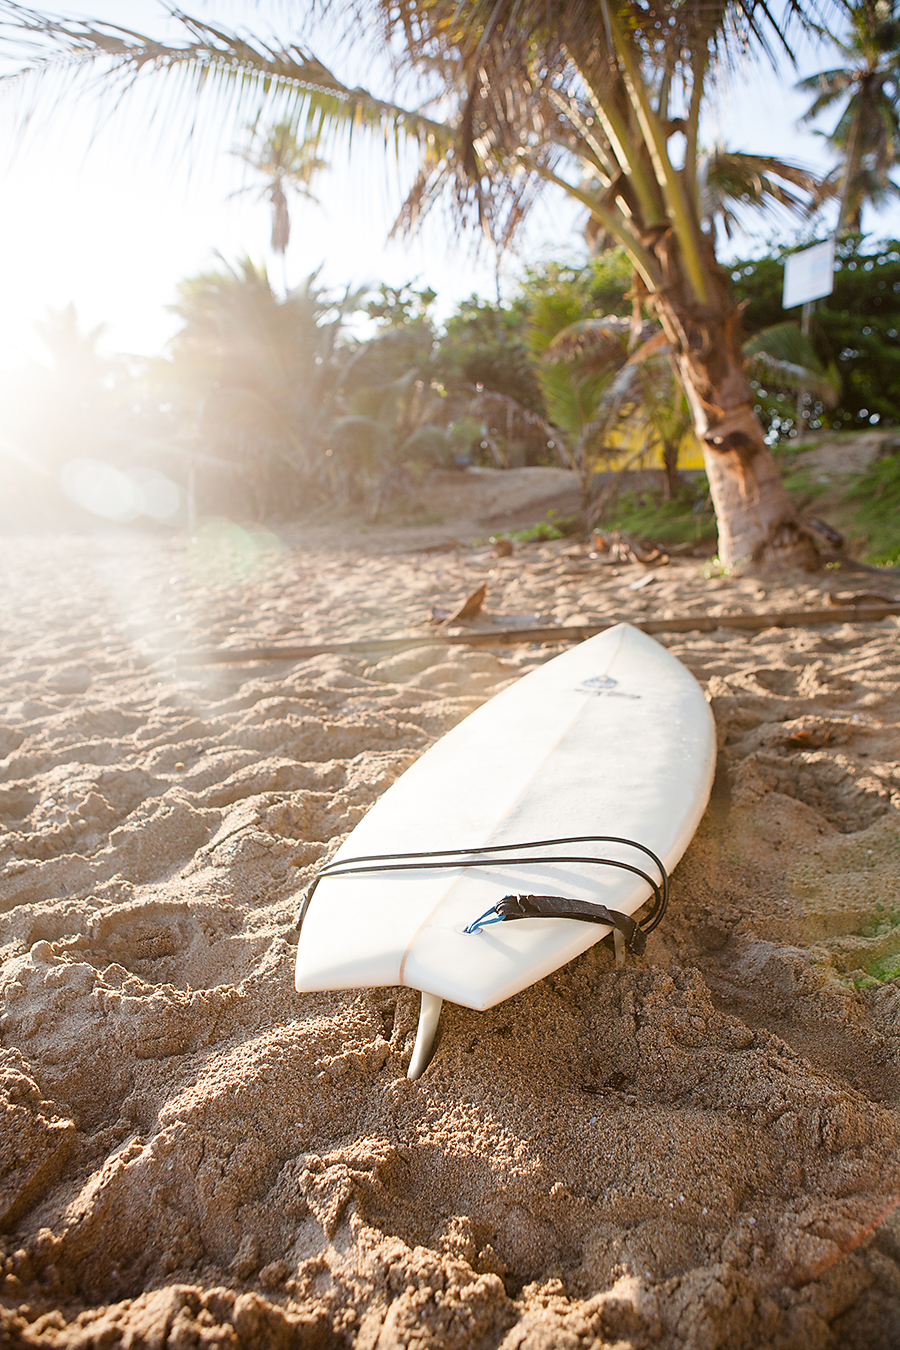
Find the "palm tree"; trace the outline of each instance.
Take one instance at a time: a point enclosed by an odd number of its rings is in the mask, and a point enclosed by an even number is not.
[[[837,233],[861,232],[862,208],[867,202],[877,206],[900,194],[900,188],[889,175],[900,161],[900,23],[893,0],[860,0],[851,11],[849,36],[843,41],[834,40],[842,59],[842,64],[802,80],[796,88],[816,96],[803,120],[810,123],[824,112],[840,107],[838,122],[826,138],[830,146],[840,155],[840,162],[824,184],[840,197]]]
[[[487,223],[491,238],[510,239],[539,188],[551,184],[584,205],[598,225],[627,251],[636,272],[634,289],[660,321],[670,346],[704,453],[719,525],[720,556],[727,565],[765,556],[806,561],[812,551],[800,528],[755,414],[741,349],[740,320],[727,277],[716,261],[714,233],[703,226],[705,211],[697,170],[700,111],[710,71],[729,39],[764,42],[769,9],[753,3],[639,4],[622,0],[475,0],[459,6],[452,0],[399,0],[380,6],[382,21],[398,41],[401,32],[412,62],[449,72],[447,93],[458,97],[452,140],[435,141],[405,206],[404,219],[411,223],[446,190],[453,195],[461,215]],[[677,145],[684,145],[683,166],[676,160]]]
[[[57,310],[48,310],[45,317],[34,325],[50,362],[29,361],[9,395],[3,432],[46,467],[58,471],[67,460],[77,456],[115,455],[128,440],[128,362],[123,358],[106,357],[97,349],[106,325],[84,329],[73,303]]]
[[[421,170],[403,208],[399,225],[412,227],[429,207],[449,196],[461,225],[476,224],[495,243],[509,243],[539,191],[551,186],[576,201],[625,249],[635,269],[635,294],[658,318],[668,339],[704,453],[718,523],[720,557],[727,567],[755,559],[809,563],[814,549],[797,520],[757,418],[741,351],[740,314],[705,221],[697,168],[700,115],[712,71],[733,52],[787,41],[764,0],[683,0],[677,4],[608,0],[372,0],[381,39],[427,82],[444,120],[377,99],[364,90],[347,87],[309,53],[297,46],[279,51],[193,19],[183,19],[193,40],[181,48],[166,47],[109,25],[54,21],[2,0],[8,28],[52,46],[30,57],[28,69],[45,71],[107,59],[110,77],[176,70],[260,106],[275,93],[312,127],[343,128],[349,136],[360,126],[418,138]],[[791,0],[786,15],[811,22],[813,0]]]
[[[326,446],[346,357],[336,348],[345,316],[361,308],[361,292],[333,299],[316,286],[314,274],[284,298],[274,292],[265,271],[246,258],[234,266],[226,264],[180,283],[178,303],[171,308],[183,323],[170,345],[170,358],[156,364],[155,382],[185,424],[193,424],[201,452],[231,465],[249,487],[257,515],[266,516],[300,503],[327,473]]]
[[[258,195],[259,199],[268,198],[272,207],[271,245],[273,252],[281,255],[283,268],[290,238],[291,226],[286,189],[291,190],[313,202],[318,202],[311,189],[312,178],[328,164],[317,155],[318,146],[315,138],[297,139],[297,127],[289,120],[281,120],[273,125],[267,133],[250,126],[251,140],[247,146],[232,152],[264,178],[264,184]],[[243,187],[238,193],[253,190]]]

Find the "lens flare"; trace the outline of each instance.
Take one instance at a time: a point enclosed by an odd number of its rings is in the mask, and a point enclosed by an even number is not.
[[[106,462],[86,457],[77,457],[68,461],[60,471],[60,483],[63,490],[72,501],[92,514],[120,523],[132,521],[143,515],[162,521],[173,519],[179,509],[182,494],[178,486],[163,474],[152,468],[138,467],[121,470]]]
[[[197,522],[187,537],[187,554],[190,570],[199,583],[208,586],[227,586],[251,579],[257,580],[266,575],[280,559],[285,546],[276,534],[260,525],[252,523],[241,524],[224,518]]]

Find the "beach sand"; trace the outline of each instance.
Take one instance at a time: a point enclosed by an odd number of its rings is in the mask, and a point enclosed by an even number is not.
[[[877,980],[900,950],[900,656],[897,619],[747,633],[728,626],[729,611],[821,606],[827,598],[900,585],[836,572],[774,580],[703,578],[699,560],[672,561],[637,591],[644,567],[608,565],[568,539],[520,547],[503,559],[486,547],[423,551],[453,530],[281,531],[209,523],[180,538],[121,531],[7,538],[1,545],[3,697],[0,709],[0,1344],[11,1347],[503,1349],[888,1350],[900,1337],[900,978]],[[555,649],[449,647],[428,620],[432,605],[452,606],[487,581],[484,623],[569,622],[696,612],[723,616],[717,631],[660,636],[709,692],[722,746],[711,806],[673,879],[670,911],[641,958],[617,970],[607,942],[487,1014],[445,1004],[442,1039],[429,1072],[415,1084],[404,1078],[419,1009],[414,991],[392,988],[297,996],[292,989],[293,923],[302,888],[377,797],[436,737]],[[424,634],[428,644],[393,654],[324,655],[298,663],[188,666],[175,655],[210,646],[351,639]]]

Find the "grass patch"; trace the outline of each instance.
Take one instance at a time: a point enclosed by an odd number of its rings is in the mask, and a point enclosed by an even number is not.
[[[621,495],[605,514],[602,524],[604,528],[615,528],[663,545],[695,544],[716,538],[716,525],[706,475],[702,474],[691,480],[683,480],[683,487],[676,497],[668,501],[664,500],[659,493],[649,490]]]
[[[422,527],[444,524],[444,514],[415,507],[405,513],[400,513],[398,522],[401,526]]]
[[[579,526],[578,517],[557,517],[556,512],[550,509],[544,520],[532,526],[490,537],[490,542],[495,543],[501,538],[520,543],[541,542],[562,539],[577,533]]]
[[[783,484],[787,491],[793,495],[801,497],[809,502],[828,493],[832,485],[830,479],[805,467],[796,469],[788,469],[782,475]]]
[[[894,454],[876,460],[847,490],[847,499],[854,504],[853,527],[867,538],[867,561],[880,565],[900,565],[900,455]]]
[[[868,968],[868,975],[878,982],[882,982],[900,976],[900,952],[880,958]]]

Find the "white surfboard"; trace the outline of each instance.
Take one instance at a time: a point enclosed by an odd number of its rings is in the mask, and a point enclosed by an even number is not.
[[[426,1064],[442,998],[484,1011],[547,975],[607,935],[611,927],[567,918],[523,918],[465,931],[509,894],[548,895],[587,901],[630,916],[658,893],[661,879],[651,854],[670,872],[684,852],[706,808],[715,766],[715,729],[709,706],[693,675],[663,647],[638,629],[620,624],[553,659],[495,696],[435,744],[377,801],[334,856],[303,912],[296,959],[296,989],[305,991],[406,984],[423,992],[422,1020],[409,1076],[416,1077]],[[524,864],[492,852],[474,866],[425,867],[406,860],[402,870],[353,870],[386,864],[350,862],[354,859],[577,838],[583,836],[613,836],[633,843],[583,843],[510,851],[511,856],[606,858],[607,864],[553,861]]]

